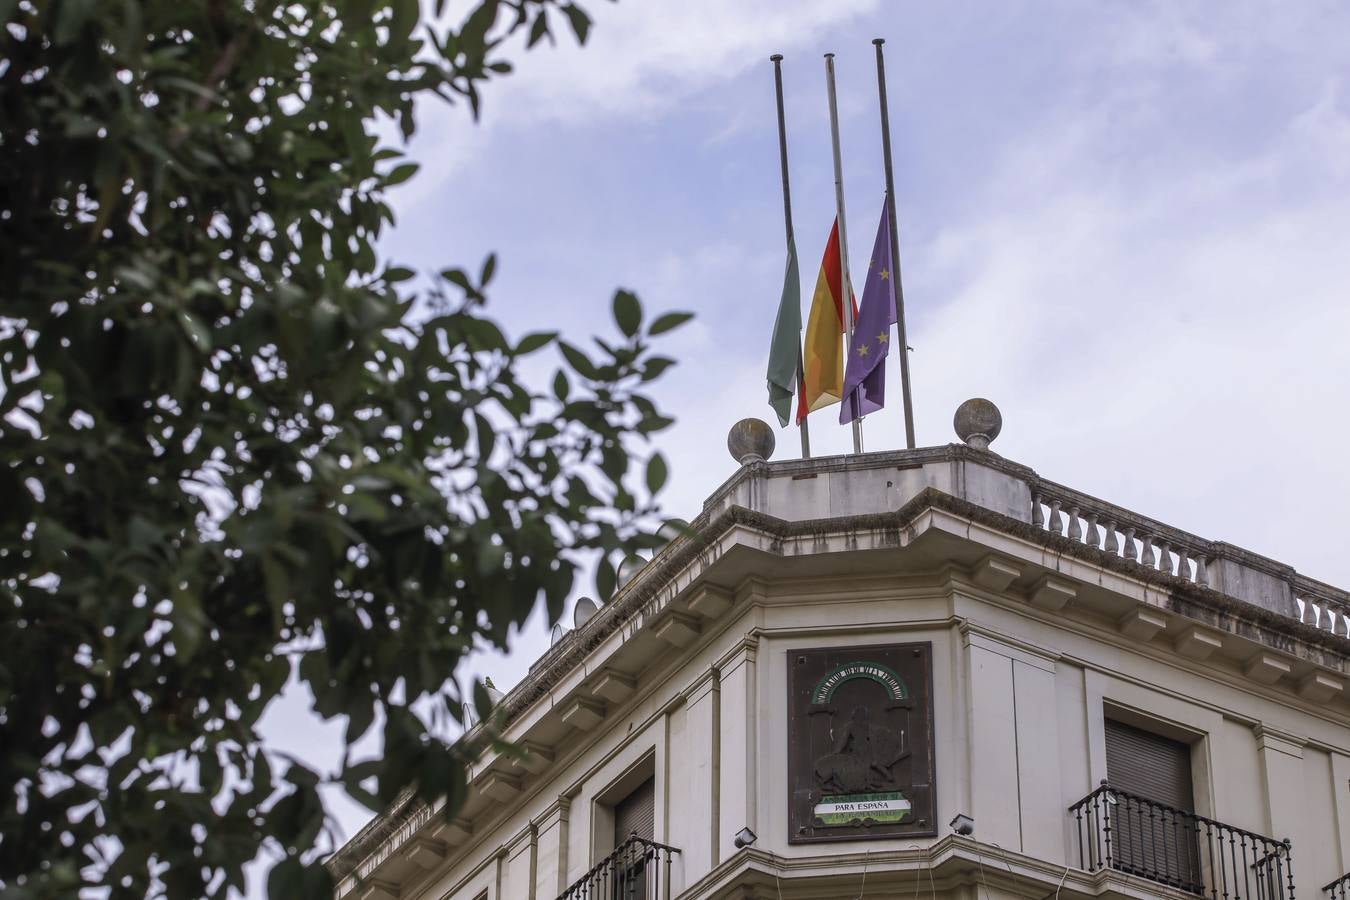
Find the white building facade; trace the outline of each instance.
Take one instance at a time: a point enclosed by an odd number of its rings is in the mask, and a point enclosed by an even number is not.
[[[1349,596],[1258,554],[1196,536],[1050,481],[986,449],[987,443],[765,463],[765,443],[752,428],[733,450],[745,463],[709,498],[691,530],[656,555],[597,614],[561,639],[502,701],[506,736],[524,755],[484,754],[472,768],[470,799],[453,815],[404,799],[331,859],[340,897],[372,900],[606,900],[622,898],[1145,897],[1279,898],[1341,896],[1338,880],[1350,867]]]

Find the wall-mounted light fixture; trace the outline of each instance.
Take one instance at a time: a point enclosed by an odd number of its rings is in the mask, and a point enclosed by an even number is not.
[[[757,836],[749,827],[744,827],[734,836],[733,843],[737,850],[753,845],[757,841]]]
[[[948,823],[956,834],[966,836],[973,834],[975,824],[973,819],[969,816],[963,813],[959,813]]]

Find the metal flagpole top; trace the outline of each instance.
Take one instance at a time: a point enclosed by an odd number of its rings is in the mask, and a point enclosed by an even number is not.
[[[840,251],[841,273],[840,284],[841,296],[840,301],[844,314],[845,333],[846,337],[845,347],[851,347],[854,323],[853,318],[851,281],[849,269],[844,196],[834,68],[834,54],[828,51],[825,56],[835,182],[837,223]],[[862,453],[862,435],[860,421],[855,418],[851,422],[854,453]]]
[[[890,247],[893,271],[892,286],[897,327],[897,348],[899,357],[906,442],[908,449],[915,449],[915,434],[910,379],[907,334],[904,311],[904,293],[900,269],[901,265],[898,243],[898,230],[890,135],[890,130],[883,50],[884,38],[874,38],[873,43],[875,48],[886,195],[886,212],[890,234]]]
[[[776,53],[769,57],[774,66],[776,104],[786,239],[790,256],[790,265],[795,265],[795,252],[794,229],[792,221],[782,76],[781,70],[782,54]],[[799,326],[798,333],[795,337],[796,351],[796,388],[799,398],[805,389],[804,360]],[[809,459],[811,455],[810,447],[808,417],[804,416],[798,424],[803,458]],[[798,318],[800,323],[800,297],[793,297],[792,302],[798,305]]]

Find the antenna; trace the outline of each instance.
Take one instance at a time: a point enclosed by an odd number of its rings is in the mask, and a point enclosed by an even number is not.
[[[582,597],[577,602],[574,608],[573,622],[575,628],[581,628],[597,612],[599,608],[596,602],[592,599],[588,597]]]

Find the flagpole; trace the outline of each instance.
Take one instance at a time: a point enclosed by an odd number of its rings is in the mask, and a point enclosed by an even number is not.
[[[894,271],[892,280],[896,312],[898,347],[907,446],[910,450],[916,448],[912,406],[900,258],[898,248],[898,234],[889,122],[883,51],[884,38],[877,38],[872,41],[875,46],[880,109],[885,181],[892,267]]]
[[[835,183],[836,202],[841,264],[841,302],[844,312],[846,339],[845,347],[851,350],[853,327],[852,292],[847,247],[841,155],[839,135],[833,52],[825,55]],[[862,437],[860,421],[855,418],[852,422],[854,453],[862,453]]]
[[[794,245],[794,231],[792,222],[783,91],[781,68],[782,54],[774,54],[770,58],[774,65],[778,129],[786,237],[789,248]],[[802,458],[807,459],[811,458],[808,422],[807,417],[803,417],[799,425],[802,453]],[[797,339],[797,384],[799,392],[804,390],[804,369],[800,333]]]

